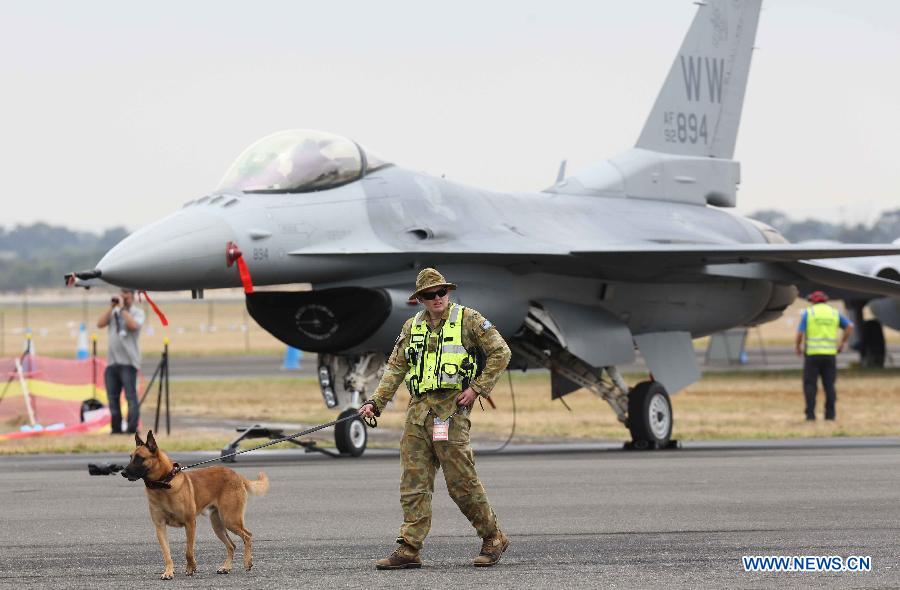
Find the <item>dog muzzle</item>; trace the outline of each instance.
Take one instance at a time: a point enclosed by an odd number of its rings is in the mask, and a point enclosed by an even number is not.
[[[134,470],[129,467],[125,468],[127,469],[122,470],[121,475],[130,481],[136,481],[142,479],[146,476],[146,470],[141,470],[140,473]]]

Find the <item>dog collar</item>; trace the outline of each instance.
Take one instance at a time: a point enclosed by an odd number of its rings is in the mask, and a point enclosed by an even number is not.
[[[151,489],[170,489],[171,487],[170,483],[175,476],[181,471],[181,467],[178,463],[174,463],[173,467],[166,476],[159,480],[155,481],[151,481],[146,478],[143,478],[146,488]]]

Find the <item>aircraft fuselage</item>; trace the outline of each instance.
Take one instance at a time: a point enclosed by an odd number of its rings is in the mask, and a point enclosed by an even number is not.
[[[748,219],[711,207],[642,199],[545,193],[504,193],[481,190],[398,167],[386,167],[352,183],[329,190],[297,194],[218,193],[190,202],[181,210],[133,234],[108,253],[98,266],[105,281],[147,290],[192,290],[241,286],[237,271],[226,266],[225,247],[230,241],[240,246],[255,285],[312,283],[315,289],[346,285],[407,290],[411,266],[430,263],[438,253],[469,252],[499,253],[598,250],[645,235],[647,242],[679,244],[764,244],[765,237]],[[585,261],[545,264],[537,254],[532,262],[472,264],[470,260],[457,269],[452,257],[439,262],[446,276],[466,276],[458,294],[460,300],[481,310],[506,334],[519,329],[531,300],[551,299],[607,309],[628,324],[634,334],[650,331],[689,331],[694,337],[754,321],[765,311],[777,287],[768,280],[714,279],[681,268],[637,267],[625,260],[614,281],[585,267]],[[399,308],[389,324],[413,314],[414,308]],[[389,347],[392,339],[383,337],[364,345],[373,348]],[[386,327],[385,333],[397,333],[400,324]]]

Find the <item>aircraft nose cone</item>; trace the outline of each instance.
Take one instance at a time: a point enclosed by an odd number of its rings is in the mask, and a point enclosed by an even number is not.
[[[240,282],[235,270],[226,267],[225,245],[234,238],[234,231],[222,217],[211,211],[200,208],[188,208],[175,213],[137,231],[112,248],[97,265],[103,280],[119,286],[150,290],[180,290],[239,286]]]

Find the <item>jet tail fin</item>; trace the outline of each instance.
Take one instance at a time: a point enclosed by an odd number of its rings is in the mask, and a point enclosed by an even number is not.
[[[697,2],[700,6],[637,142],[637,148],[678,155],[732,159],[734,151],[762,0],[709,0],[705,2]]]

